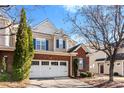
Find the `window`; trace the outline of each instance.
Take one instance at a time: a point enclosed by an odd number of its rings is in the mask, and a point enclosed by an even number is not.
[[[47,61],[42,61],[41,64],[44,65],[49,65],[49,62]]]
[[[83,59],[81,58],[79,58],[79,67],[77,68],[82,69],[83,69]]]
[[[58,64],[58,62],[51,62],[51,65],[57,66]]]
[[[36,50],[40,50],[40,40],[36,40]]]
[[[78,65],[79,69],[83,69],[86,65],[86,60],[82,58],[79,58],[79,67]]]
[[[66,66],[66,62],[60,62],[60,66]]]
[[[32,61],[32,64],[30,65],[39,65],[39,61]]]
[[[49,46],[48,40],[44,39],[34,39],[34,41],[35,47],[33,47],[37,50],[48,50],[48,46]]]
[[[46,50],[46,39],[43,39],[39,42],[41,42],[41,50]]]
[[[66,49],[65,48],[66,44],[65,40],[61,39],[57,39],[56,42],[56,48]]]
[[[63,39],[59,39],[59,48],[63,48]]]

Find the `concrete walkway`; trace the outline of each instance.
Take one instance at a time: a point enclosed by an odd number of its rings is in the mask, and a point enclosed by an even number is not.
[[[27,87],[28,88],[82,88],[91,87],[93,86],[86,84],[88,83],[81,82],[81,81],[77,79],[73,79],[66,77],[62,78],[58,78],[50,79],[32,79],[31,78],[30,83]]]

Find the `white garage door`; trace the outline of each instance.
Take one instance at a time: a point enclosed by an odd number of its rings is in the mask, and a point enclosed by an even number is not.
[[[38,78],[53,77],[68,76],[68,62],[66,61],[32,61],[32,64],[30,74],[30,78]]]

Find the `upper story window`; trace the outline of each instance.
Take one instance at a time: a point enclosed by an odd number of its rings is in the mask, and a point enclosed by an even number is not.
[[[44,39],[34,39],[34,48],[37,50],[48,50],[48,40]]]
[[[56,48],[66,49],[65,48],[65,40],[61,39],[57,39],[56,42]]]

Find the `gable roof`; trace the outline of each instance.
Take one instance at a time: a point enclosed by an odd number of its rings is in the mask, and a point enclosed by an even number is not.
[[[96,61],[105,61],[107,59],[105,58],[100,58],[98,59],[94,60]]]
[[[72,51],[76,50],[76,48],[77,48],[81,45],[79,44],[69,49],[68,52],[74,52]]]
[[[39,23],[37,24],[33,27],[34,29],[45,23],[48,23],[54,27],[56,26],[47,18],[45,19]]]
[[[86,54],[89,53],[88,49],[85,47],[81,45],[83,44],[79,44],[73,47],[68,50],[69,54],[71,52],[73,52],[77,50],[81,47],[85,50]]]
[[[56,27],[48,18],[42,21],[38,24],[33,27],[33,31],[35,32],[48,33],[49,34],[60,33],[60,30],[56,28]]]

